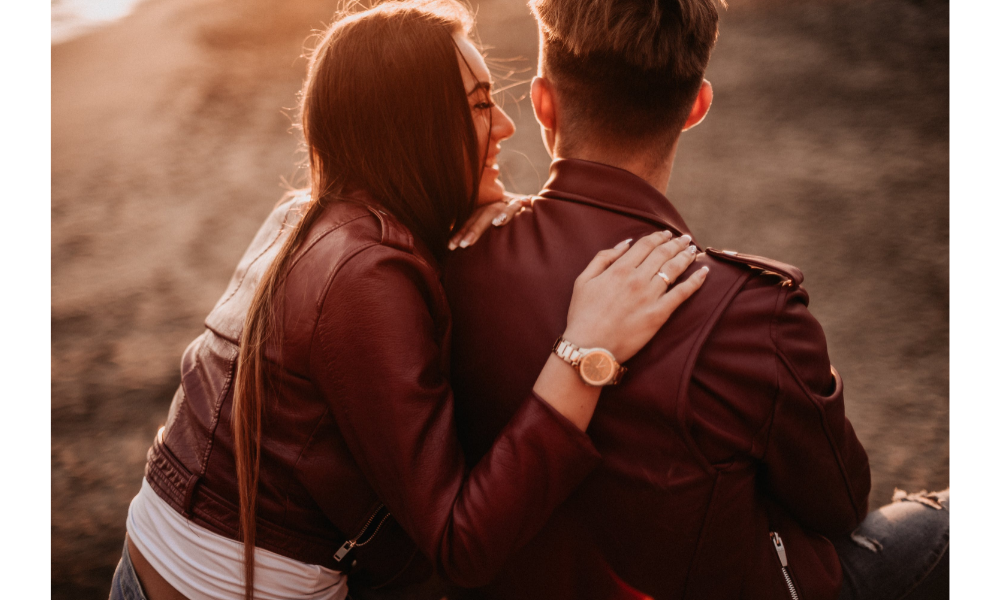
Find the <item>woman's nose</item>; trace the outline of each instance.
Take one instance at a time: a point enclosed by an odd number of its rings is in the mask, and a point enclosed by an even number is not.
[[[512,136],[515,131],[515,126],[512,120],[503,109],[496,105],[495,108],[496,113],[493,119],[491,137],[497,142],[504,140]]]

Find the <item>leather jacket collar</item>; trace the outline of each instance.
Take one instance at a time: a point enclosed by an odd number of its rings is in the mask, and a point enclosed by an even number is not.
[[[557,159],[550,165],[550,177],[538,197],[574,201],[641,218],[673,231],[675,235],[691,235],[693,242],[697,245],[693,235],[677,210],[667,198],[643,179],[628,171],[608,165],[580,159]]]

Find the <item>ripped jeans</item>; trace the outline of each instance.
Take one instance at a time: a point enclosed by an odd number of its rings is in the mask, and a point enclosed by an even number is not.
[[[918,600],[948,598],[949,568],[949,489],[941,492],[908,494],[897,490],[892,503],[870,513],[849,537],[832,540],[840,558],[843,574],[843,585],[839,600]]]

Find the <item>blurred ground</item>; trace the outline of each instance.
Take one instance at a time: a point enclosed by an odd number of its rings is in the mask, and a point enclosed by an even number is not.
[[[54,598],[105,598],[122,543],[127,505],[141,483],[145,452],[164,417],[177,381],[181,351],[196,335],[255,230],[283,191],[282,179],[302,181],[291,109],[305,68],[300,45],[310,30],[330,21],[334,2],[269,0],[149,0],[122,22],[52,48],[52,593]],[[912,0],[799,2],[732,0],[707,77],[715,86],[716,101],[706,122],[684,135],[669,194],[703,244],[771,256],[803,268],[814,312],[826,328],[832,360],[845,378],[848,414],[871,456],[874,506],[888,501],[894,486],[912,490],[948,486],[948,7],[945,2]],[[522,0],[478,2],[481,36],[497,76],[514,71],[507,84],[530,79],[537,47],[533,22]],[[520,84],[504,94],[504,105],[520,127],[500,158],[510,190],[533,193],[545,179],[548,162]]]

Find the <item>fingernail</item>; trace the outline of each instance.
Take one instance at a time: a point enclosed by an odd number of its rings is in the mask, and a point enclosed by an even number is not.
[[[673,238],[673,234],[672,232],[668,230],[664,230],[664,232],[663,232],[666,236],[666,240],[668,241]]]
[[[691,236],[687,234],[685,234],[681,236],[680,241],[684,243],[685,244],[689,244],[692,240]]]
[[[692,245],[689,245],[686,250],[688,253],[692,254],[696,254],[698,250],[696,246]]]
[[[614,249],[619,250],[626,248],[633,241],[632,237],[621,242],[614,247]]]
[[[709,271],[710,270],[708,266],[705,266],[700,269],[700,271],[704,273],[706,276]]]
[[[493,226],[499,226],[506,222],[507,218],[507,214],[503,213],[495,218],[492,222]]]
[[[448,248],[450,250],[454,250],[458,247],[455,241],[454,240],[450,240],[452,241],[449,241]]]

